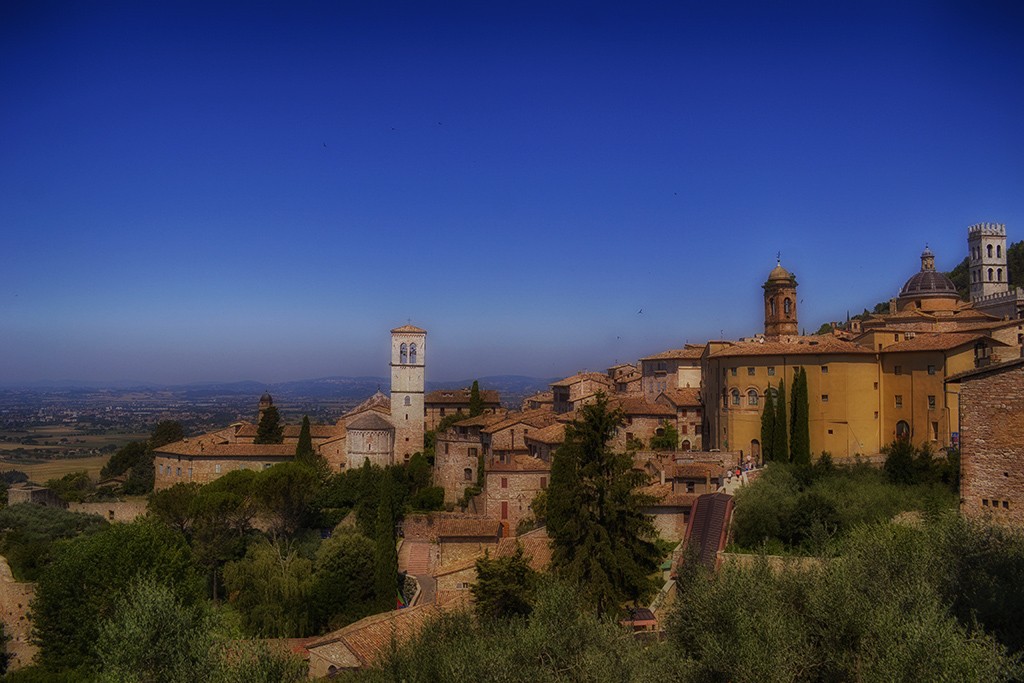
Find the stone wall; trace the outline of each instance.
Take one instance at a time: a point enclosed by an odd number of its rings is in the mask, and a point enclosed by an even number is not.
[[[3,623],[5,632],[11,639],[7,644],[7,652],[13,656],[9,664],[9,670],[19,669],[30,664],[38,649],[29,642],[31,627],[29,620],[29,605],[34,595],[34,584],[15,581],[5,558],[0,557],[0,619]]]
[[[960,393],[960,437],[962,462],[961,513],[972,516],[990,516],[995,520],[1015,524],[1024,523],[1024,441],[1021,436],[1024,432],[1024,365],[1018,363],[1009,367],[981,373],[962,379]]]
[[[232,470],[247,469],[259,471],[279,463],[292,461],[294,456],[226,456],[222,457],[161,455],[154,457],[154,467],[156,467],[154,489],[158,490],[172,486],[177,483],[190,483],[207,484]]]
[[[81,503],[69,503],[69,511],[98,515],[109,521],[124,522],[130,522],[146,514],[147,502],[144,498],[134,500]]]
[[[469,436],[460,436],[450,430],[438,436],[435,446],[434,485],[443,487],[445,491],[445,503],[452,503],[461,498],[466,487],[473,486],[477,483],[479,455],[482,451],[482,444],[477,433],[476,438]],[[469,469],[469,477],[465,476]]]
[[[485,516],[490,519],[500,520],[505,526],[506,534],[514,536],[519,520],[532,515],[529,507],[537,493],[546,488],[550,478],[550,471],[537,471],[521,472],[499,471],[487,472],[485,490],[486,501]]]

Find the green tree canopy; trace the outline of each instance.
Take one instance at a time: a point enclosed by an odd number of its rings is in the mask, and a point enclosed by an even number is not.
[[[478,380],[474,380],[471,388],[469,406],[469,416],[474,417],[482,414],[484,409],[483,399],[482,401]]]
[[[653,435],[650,439],[650,446],[652,450],[659,451],[675,451],[679,443],[679,433],[675,426],[665,419],[661,426],[662,433]]]
[[[182,440],[184,437],[184,430],[180,422],[172,420],[165,420],[158,423],[150,437],[149,442],[150,449],[155,449],[167,444]]]
[[[312,443],[310,421],[307,414],[303,418],[296,448],[295,461],[306,464],[311,466],[315,465],[317,455]]]
[[[319,628],[337,629],[375,612],[377,607],[375,588],[376,558],[374,542],[353,530],[340,530],[322,543],[317,551],[314,566],[314,583],[311,596],[315,614],[315,621]]]
[[[395,609],[398,590],[398,566],[395,533],[394,485],[391,477],[385,473],[381,483],[375,530],[376,548],[375,589],[379,610],[383,611]]]
[[[760,438],[762,451],[762,462],[768,462],[775,459],[775,453],[774,449],[775,445],[776,413],[774,391],[769,383],[764,396],[764,404],[762,409]]]
[[[266,637],[301,637],[312,634],[315,630],[311,597],[314,585],[312,561],[301,555],[295,543],[279,539],[275,542],[261,541],[250,546],[245,558],[225,564],[223,572],[230,603],[241,613],[243,626],[250,635]]]
[[[623,601],[637,601],[652,589],[650,575],[660,559],[655,542],[657,535],[651,520],[641,509],[652,501],[635,490],[646,483],[646,475],[633,469],[629,455],[613,453],[608,444],[623,421],[621,411],[609,409],[607,398],[600,393],[594,403],[583,407],[578,418],[566,427],[566,439],[554,456],[548,498],[548,531],[553,540],[552,566],[556,573],[580,584],[599,614],[615,614]]]
[[[261,418],[257,427],[257,433],[254,439],[254,444],[276,444],[283,443],[283,426],[281,423],[279,411],[275,406],[270,406],[263,411]]]
[[[799,366],[794,374],[794,382],[791,389],[791,412],[790,419],[791,423],[790,438],[790,460],[795,463],[809,465],[811,460],[809,430],[809,406],[806,370]]]
[[[785,385],[784,380],[780,380],[775,405],[776,410],[774,423],[772,452],[774,461],[788,462],[790,453],[788,443],[788,437],[787,433],[789,422],[787,418]]]
[[[34,641],[40,646],[39,661],[48,668],[56,670],[95,666],[99,661],[95,648],[101,620],[113,612],[118,596],[137,580],[146,577],[170,587],[188,604],[201,596],[201,579],[183,536],[165,526],[145,519],[133,523],[111,525],[98,532],[64,541],[54,548],[52,560],[40,575],[32,605]]]
[[[500,558],[491,558],[488,553],[476,561],[477,581],[471,587],[477,615],[483,620],[492,620],[518,616],[527,617],[532,610],[532,602],[537,576],[524,556],[522,546],[517,544],[516,552],[512,556]]]

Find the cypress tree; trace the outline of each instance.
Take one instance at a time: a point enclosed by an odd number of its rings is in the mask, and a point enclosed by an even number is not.
[[[397,585],[398,567],[395,533],[395,522],[393,504],[393,485],[392,478],[386,471],[381,479],[375,531],[376,538],[377,560],[375,571],[375,592],[381,611],[389,611],[396,608],[398,583]]]
[[[254,443],[259,444],[276,444],[283,443],[283,427],[280,422],[280,415],[276,407],[271,406],[264,411],[259,423]]]
[[[308,416],[304,416],[297,444],[295,458],[296,462],[309,465],[315,465],[316,454],[312,444],[310,422]]]
[[[809,423],[809,411],[806,369],[798,368],[794,376],[794,381],[791,392],[791,414],[790,453],[792,462],[802,464],[810,464]]]
[[[482,414],[484,409],[478,381],[474,379],[471,389],[469,404],[469,416],[474,417]]]
[[[776,414],[776,410],[771,386],[769,382],[769,386],[765,392],[765,397],[761,420],[761,437],[762,461],[767,462],[774,459],[774,435]]]
[[[776,413],[775,420],[775,427],[773,431],[773,447],[772,449],[773,457],[776,461],[785,462],[789,461],[789,451],[787,434],[788,422],[786,410],[785,386],[784,380],[780,380],[777,399],[775,402]]]

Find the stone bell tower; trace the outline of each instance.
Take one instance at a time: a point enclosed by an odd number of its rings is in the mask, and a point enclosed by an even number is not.
[[[796,290],[797,286],[795,276],[782,267],[780,261],[775,268],[771,271],[767,280],[763,286],[764,292],[765,313],[764,334],[766,339],[773,340],[783,340],[788,337],[798,336],[797,304]]]
[[[992,295],[1009,292],[1006,247],[1006,231],[1005,224],[989,223],[980,223],[969,227],[968,232],[970,290],[970,298],[973,303]]]
[[[426,331],[412,325],[406,325],[391,330],[391,421],[395,428],[394,445],[394,464],[405,462],[415,453],[422,452],[424,445],[424,433],[425,343]]]

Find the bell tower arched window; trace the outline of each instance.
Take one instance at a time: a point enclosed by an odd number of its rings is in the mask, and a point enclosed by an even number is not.
[[[409,347],[409,361],[412,365],[417,363],[417,347],[416,343],[411,343]]]
[[[992,245],[987,245],[987,255],[990,259],[993,255],[993,249]]]
[[[994,272],[992,268],[988,268],[988,280],[989,282],[993,281],[993,276]]]
[[[786,317],[790,317],[792,310],[792,302],[788,297],[784,299],[784,313]]]
[[[408,346],[406,343],[402,343],[400,347],[400,363],[405,365],[408,361]]]
[[[776,316],[776,303],[775,298],[770,298],[769,301],[770,314],[772,317]]]

